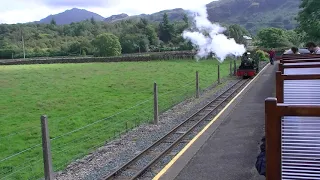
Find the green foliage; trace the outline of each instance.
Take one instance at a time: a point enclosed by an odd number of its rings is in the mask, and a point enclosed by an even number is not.
[[[82,56],[86,56],[86,51],[84,50],[82,50],[82,54],[81,52]]]
[[[306,39],[320,42],[320,33],[319,35],[320,29],[320,1],[318,0],[300,0],[302,1],[300,7],[302,9],[299,13],[297,19],[299,23],[299,27],[298,28],[301,32],[305,32],[307,35]]]
[[[53,22],[50,24],[15,24],[11,25],[3,24],[0,25],[0,48],[3,52],[0,58],[12,59],[12,53],[3,53],[9,51],[13,52],[14,58],[19,58],[23,57],[22,44],[22,33],[24,37],[26,53],[26,57],[55,56],[81,55],[80,49],[85,52],[87,56],[98,55],[97,46],[93,46],[93,42],[98,35],[105,33],[109,33],[113,34],[119,38],[122,53],[152,52],[165,51],[190,50],[194,49],[191,43],[183,39],[181,35],[183,31],[189,28],[191,24],[188,17],[183,10],[172,10],[164,11],[153,16],[155,19],[149,18],[152,16],[142,16],[136,19],[129,19],[108,23],[97,21],[93,18],[81,22],[64,25],[57,25]],[[299,45],[304,35],[299,34],[293,31],[288,31],[280,30],[283,34],[277,35],[278,31],[270,33],[271,39],[265,38],[258,38],[263,41],[258,45],[264,47],[276,46],[275,47],[284,46]],[[225,33],[228,36],[235,39],[237,43],[246,44],[243,35],[253,36],[241,25],[227,23],[223,25],[228,27]],[[159,19],[160,23],[155,21]],[[284,17],[283,21],[287,20]],[[211,16],[209,11],[209,18]],[[282,18],[279,16],[278,20]]]
[[[264,61],[268,60],[268,54],[265,52],[261,50],[257,50],[255,53],[255,57],[259,59],[260,61]]]
[[[93,46],[92,41],[99,35],[103,33],[111,33],[118,37],[122,48],[122,53],[130,53],[143,52],[165,50],[177,50],[184,41],[184,40],[181,36],[182,31],[187,27],[185,22],[181,21],[177,22],[169,23],[169,34],[171,38],[170,41],[160,43],[158,34],[160,34],[159,24],[147,20],[142,18],[141,20],[126,20],[113,23],[107,23],[96,21],[93,19],[67,25],[39,24],[23,24],[15,25],[0,24],[0,49],[14,51],[14,57],[19,58],[23,57],[21,36],[21,32],[23,33],[25,42],[26,54],[27,57],[54,56],[80,55],[80,49],[85,51],[87,55],[93,55],[96,50]],[[6,55],[1,55],[0,58],[11,59],[12,54],[6,53]],[[179,28],[179,31],[174,31],[175,28]]]
[[[295,28],[297,24],[294,18],[295,18],[299,10],[299,0],[226,0],[220,1],[213,1],[207,5],[208,10],[209,18],[212,21],[229,24],[240,24],[244,26],[247,30],[253,34],[255,34],[262,28],[272,27],[285,29],[290,30]]]
[[[286,38],[288,39],[288,40],[293,46],[300,47],[302,42],[303,42],[304,36],[303,34],[296,32],[298,31],[292,30],[287,30],[289,31],[285,31]]]
[[[97,36],[93,42],[93,44],[96,50],[96,55],[99,56],[117,56],[121,54],[121,46],[118,37],[110,33],[105,33]]]
[[[261,30],[260,30],[257,35],[258,40],[257,45],[261,47],[270,48],[284,47],[288,47],[292,46],[292,44],[288,39],[285,31],[281,29],[277,28],[266,28]]]
[[[53,17],[50,23],[52,25],[57,25],[55,20],[54,19]]]
[[[226,35],[231,38],[234,38],[237,43],[242,44],[246,44],[246,41],[243,36],[245,35],[250,36],[249,32],[244,28],[241,26],[237,24],[232,24],[234,25],[230,25],[224,33]]]
[[[163,20],[162,21],[159,25],[159,36],[160,40],[161,40],[166,43],[170,41],[173,37],[174,29],[174,27],[169,21],[167,13],[166,12],[163,16]]]

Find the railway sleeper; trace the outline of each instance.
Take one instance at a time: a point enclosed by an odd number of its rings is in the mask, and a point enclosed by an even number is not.
[[[202,117],[195,117],[191,119],[190,118],[189,122],[199,121],[201,118]]]
[[[125,176],[119,176],[118,178],[117,176],[117,179],[126,180],[131,180],[131,177]],[[116,179],[116,178],[112,178],[115,179]]]
[[[198,115],[189,120],[190,121],[198,121],[204,116],[199,114]]]
[[[136,171],[140,171],[141,167],[140,169],[138,165],[132,165],[127,167],[128,170],[132,170],[136,172]]]
[[[149,155],[156,156],[160,154],[162,152],[158,151],[150,151],[146,153]]]
[[[229,96],[228,95],[225,95],[221,96],[221,98],[225,99]]]
[[[214,106],[213,108],[203,109],[206,111],[211,111],[215,110]]]
[[[203,113],[205,112],[203,112],[199,114],[200,118],[198,120],[202,119],[202,118],[208,114],[208,112]]]
[[[187,132],[185,131],[176,131],[175,134],[185,134]]]
[[[214,103],[207,107],[207,108],[214,109],[220,105],[222,103],[220,102],[218,103]]]

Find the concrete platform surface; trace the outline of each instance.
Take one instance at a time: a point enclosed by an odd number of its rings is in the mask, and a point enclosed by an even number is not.
[[[274,95],[275,87],[275,74],[277,67],[277,62],[275,65],[271,65],[265,69],[235,101],[206,131],[185,152],[160,178],[161,180],[165,179],[188,180],[261,180],[266,178],[259,175],[255,168],[256,158],[259,152],[260,141],[264,133],[264,100]]]

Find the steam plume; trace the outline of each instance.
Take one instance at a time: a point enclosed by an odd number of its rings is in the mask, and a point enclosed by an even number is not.
[[[197,60],[201,58],[206,57],[210,54],[210,52],[214,53],[217,58],[218,58],[219,62],[223,62],[228,55],[241,56],[246,50],[243,44],[237,44],[233,38],[228,39],[223,33],[227,28],[222,27],[218,24],[212,24],[208,19],[207,11],[205,6],[200,7],[200,8],[192,10],[195,14],[195,31],[183,31],[183,38],[191,41],[194,46],[198,47],[198,52],[196,56]]]

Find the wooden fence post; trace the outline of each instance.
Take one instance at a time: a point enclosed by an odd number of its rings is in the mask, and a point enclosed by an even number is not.
[[[265,145],[266,149],[265,149],[267,161],[266,162],[266,180],[280,180],[281,174],[281,118],[279,115],[280,112],[277,109],[277,99],[275,98],[267,98],[265,101],[265,137],[266,143]]]
[[[218,63],[218,84],[220,84],[220,65]]]
[[[199,74],[197,70],[196,73],[196,98],[199,98]]]
[[[158,94],[157,85],[155,81],[154,86],[154,122],[152,123],[157,124],[158,124]]]
[[[42,115],[40,119],[41,119],[42,137],[43,158],[44,166],[44,170],[45,180],[53,180],[53,172],[52,161],[50,144],[50,140],[49,133],[47,116],[46,115]]]
[[[232,76],[232,61],[230,59],[229,72],[230,72],[229,75]]]
[[[237,70],[236,65],[236,60],[234,60],[234,72],[233,73],[235,77],[236,74],[236,68]]]

